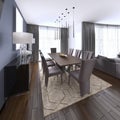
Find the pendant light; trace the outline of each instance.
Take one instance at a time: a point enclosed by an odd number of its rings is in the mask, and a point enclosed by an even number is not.
[[[75,7],[73,7],[73,39],[75,37],[75,33],[74,22],[74,11]]]

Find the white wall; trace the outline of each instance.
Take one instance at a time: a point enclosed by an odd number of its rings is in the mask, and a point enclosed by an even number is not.
[[[82,26],[81,22],[77,24],[75,24],[75,35],[74,36],[76,37],[73,38],[73,27],[72,25],[69,29],[69,33],[68,46],[68,50],[69,48],[80,49],[81,51],[82,47],[82,42],[81,44],[82,36]]]

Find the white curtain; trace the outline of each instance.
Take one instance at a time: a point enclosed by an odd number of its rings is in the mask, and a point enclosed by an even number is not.
[[[50,27],[41,27],[40,25],[39,30],[39,49],[41,50],[45,57],[49,57],[48,54],[48,53],[52,52],[50,50],[50,48],[56,48],[58,53],[59,51],[60,53],[60,33],[58,28]]]
[[[112,58],[115,57],[117,57],[117,55],[120,51],[120,28],[119,26],[115,26],[101,25],[95,25],[95,55],[98,56],[96,55],[101,55]]]

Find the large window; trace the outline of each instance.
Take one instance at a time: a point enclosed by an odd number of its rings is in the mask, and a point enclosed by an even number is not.
[[[50,48],[56,48],[58,53],[59,51],[60,53],[60,36],[59,38],[60,34],[60,33],[58,28],[50,27],[39,27],[39,48],[43,53],[45,56],[46,57],[48,57],[48,53],[50,53]]]
[[[23,32],[23,19],[17,8],[16,9],[16,32]],[[16,50],[19,49],[20,49],[20,44],[16,44]]]
[[[95,25],[95,42],[96,40],[95,47],[95,52],[97,57],[98,53],[100,55],[102,55],[113,58],[113,57],[117,57],[117,55],[120,51],[120,28],[119,26],[115,26],[99,25]]]

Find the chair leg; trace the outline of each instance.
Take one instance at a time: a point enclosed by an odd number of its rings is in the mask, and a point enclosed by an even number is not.
[[[90,80],[87,80],[83,82],[80,82],[79,87],[80,85],[80,95],[83,96],[86,94],[89,94],[90,92]]]
[[[45,85],[47,88],[48,84],[48,77],[45,76]]]
[[[75,70],[77,70],[77,65],[75,65]]]
[[[61,85],[63,83],[62,74],[61,75]]]
[[[70,85],[70,76],[69,74],[68,81],[68,85]]]

